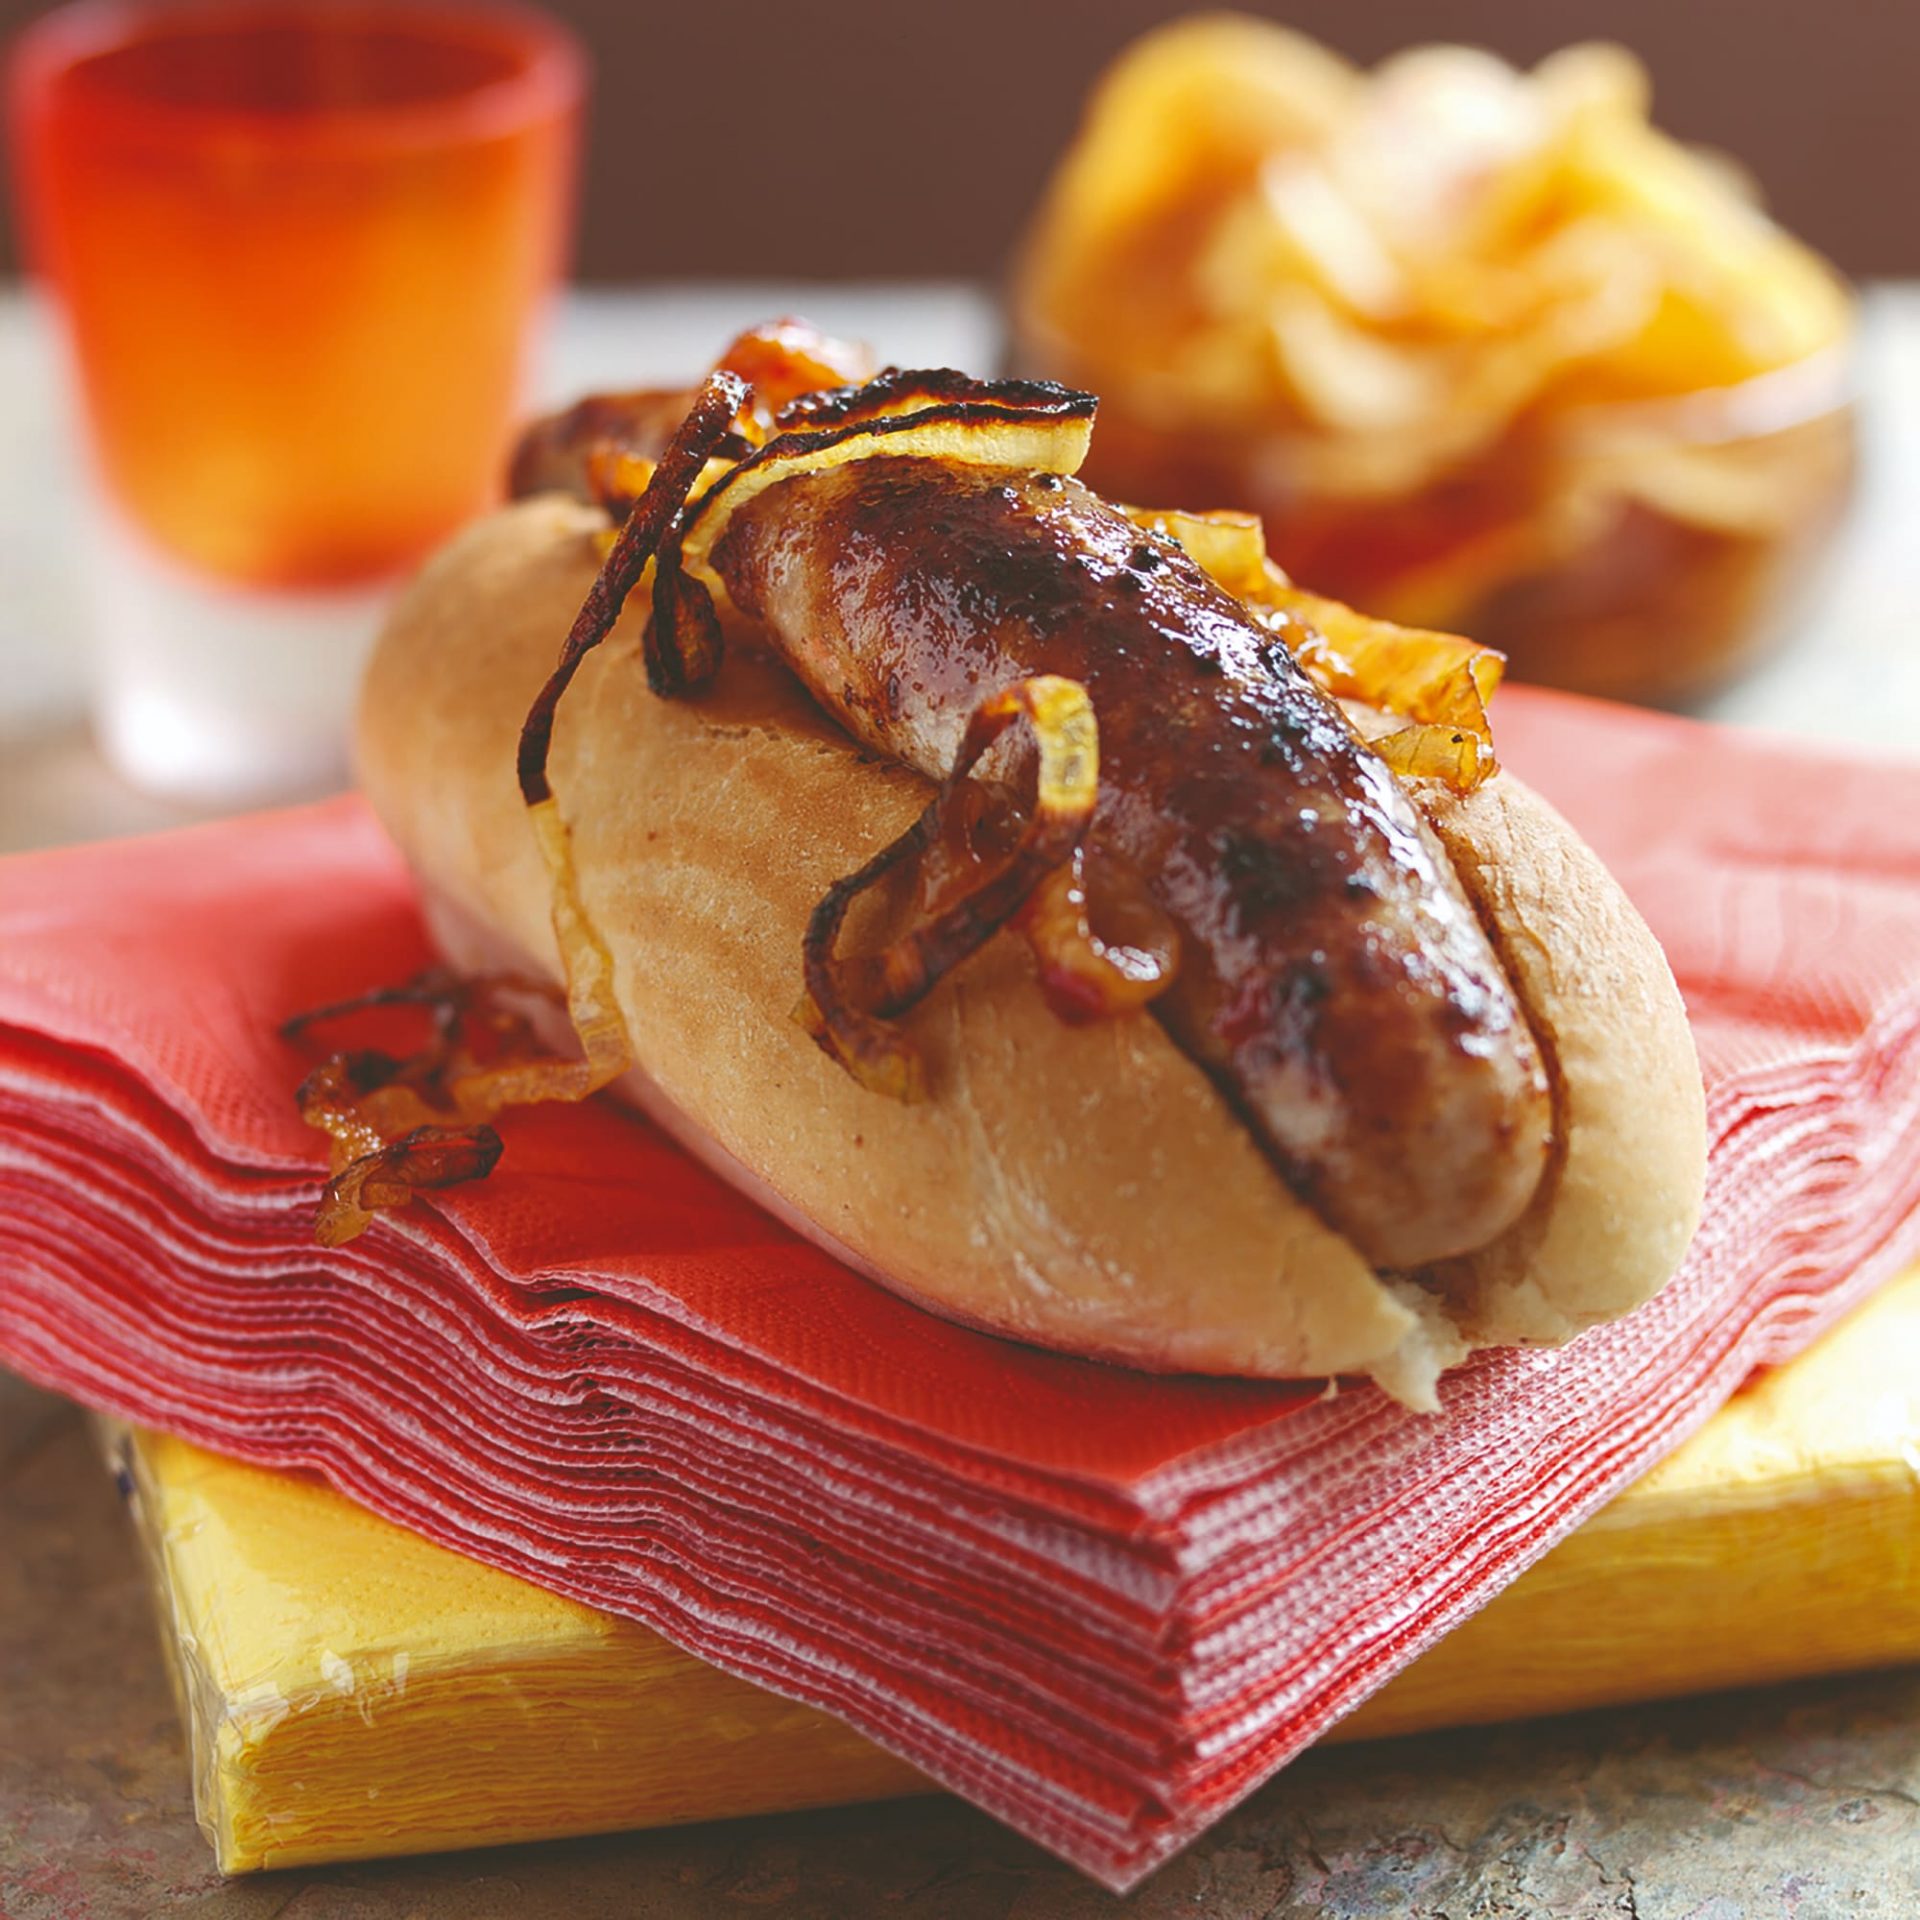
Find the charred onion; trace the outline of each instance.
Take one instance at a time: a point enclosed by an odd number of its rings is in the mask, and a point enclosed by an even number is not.
[[[1476,787],[1498,770],[1488,706],[1506,667],[1504,654],[1456,636],[1402,627],[1369,618],[1344,605],[1298,589],[1268,557],[1261,523],[1255,515],[1125,509],[1137,525],[1178,542],[1225,589],[1282,638],[1300,667],[1329,695],[1366,704],[1407,721],[1406,726],[1371,739],[1369,745],[1402,776],[1438,778],[1461,792]]]
[[[868,1088],[908,1101],[924,1096],[924,1075],[917,1050],[892,1023],[1022,909],[1042,882],[1071,858],[1084,836],[1097,799],[1098,733],[1092,706],[1078,682],[1038,675],[991,697],[975,711],[952,769],[931,802],[906,833],[828,891],[810,919],[802,951],[806,992],[797,1015],[821,1046]],[[1024,831],[1011,853],[948,900],[934,900],[923,920],[879,953],[842,959],[835,950],[848,912],[855,900],[907,861],[923,861],[940,840],[976,763],[1013,723],[1025,719],[1034,745],[1034,795]]]
[[[385,988],[297,1015],[282,1025],[283,1037],[299,1041],[316,1027],[397,1009],[411,1009],[429,1017],[429,1038],[406,1055],[366,1048],[335,1052],[308,1073],[297,1096],[302,1118],[332,1141],[332,1167],[316,1222],[316,1238],[326,1245],[342,1244],[368,1227],[376,1210],[404,1205],[418,1191],[485,1177],[499,1158],[502,1142],[488,1123],[507,1107],[549,1098],[569,1098],[582,1064],[551,1053],[520,1003],[564,1004],[551,984],[508,974],[463,978],[434,969],[400,986]]]

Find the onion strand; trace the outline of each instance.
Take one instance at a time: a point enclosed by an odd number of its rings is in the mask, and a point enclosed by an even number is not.
[[[955,762],[933,800],[902,836],[827,891],[811,917],[803,944],[805,993],[795,1015],[821,1046],[866,1087],[908,1102],[925,1097],[924,1068],[917,1049],[893,1023],[1022,909],[1041,882],[1071,858],[1091,822],[1098,790],[1098,729],[1092,705],[1081,683],[1054,676],[1035,676],[990,697],[972,715]],[[1023,719],[1031,733],[1035,755],[1035,790],[1030,816],[1014,851],[955,899],[936,909],[878,954],[842,959],[836,950],[848,912],[857,899],[905,861],[925,861],[978,761],[1009,727]]]

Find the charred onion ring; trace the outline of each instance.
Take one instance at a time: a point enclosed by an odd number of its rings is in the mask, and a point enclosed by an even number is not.
[[[1050,381],[1013,378],[987,381],[953,369],[905,369],[890,366],[865,381],[802,393],[781,410],[775,423],[784,433],[906,415],[933,406],[959,402],[996,405],[1065,418],[1093,418],[1095,398]]]
[[[796,1014],[818,1043],[868,1088],[909,1102],[925,1096],[924,1072],[917,1050],[890,1021],[919,1002],[946,974],[978,949],[1027,902],[1037,886],[1072,857],[1087,830],[1097,797],[1098,733],[1092,705],[1078,681],[1037,675],[987,699],[973,714],[953,766],[932,801],[906,832],[857,870],[831,887],[811,916],[802,949],[806,992]],[[1025,718],[1035,746],[1035,794],[1026,828],[1007,859],[879,953],[842,960],[835,951],[847,913],[856,899],[907,860],[922,860],[941,838],[949,814],[976,764],[1011,724]]]
[[[508,1106],[556,1096],[549,1089],[579,1076],[580,1064],[553,1056],[515,1000],[529,998],[559,1006],[563,997],[550,983],[504,974],[463,979],[436,968],[400,986],[381,989],[295,1016],[280,1027],[283,1037],[298,1041],[314,1027],[384,1009],[415,1007],[431,1018],[431,1037],[423,1047],[404,1057],[365,1048],[334,1053],[308,1073],[296,1096],[303,1118],[332,1142],[332,1168],[316,1221],[316,1239],[337,1246],[366,1229],[376,1210],[404,1205],[418,1189],[444,1187],[489,1174],[501,1154],[501,1141],[489,1122]]]
[[[524,802],[532,809],[552,798],[547,770],[555,712],[582,659],[606,638],[647,565],[666,541],[714,449],[725,439],[747,395],[746,384],[735,374],[717,370],[704,382],[686,416],[668,444],[593,583],[565,641],[558,665],[533,702],[520,736],[517,777]]]
[[[1031,901],[1037,887],[1075,853],[1091,816],[1097,789],[1097,727],[1084,689],[1074,682],[1039,676],[987,701],[972,717],[959,754],[938,795],[908,833],[830,890],[811,918],[802,951],[807,989],[799,1015],[821,1045],[868,1087],[911,1100],[925,1091],[919,1055],[890,1024]],[[1043,381],[979,381],[951,370],[889,370],[867,382],[802,394],[777,415],[778,434],[721,475],[678,519],[660,549],[645,651],[653,691],[673,695],[707,684],[722,664],[723,636],[703,563],[735,510],[763,489],[795,475],[877,455],[927,455],[1072,472],[1084,456],[1095,400]],[[1026,832],[1008,859],[879,954],[841,963],[833,950],[853,900],[910,859],[922,867],[948,824],[952,803],[978,760],[1015,719],[1026,717],[1037,745],[1036,796]],[[1171,978],[1167,968],[1140,954],[1137,979],[1093,937],[1081,911],[1067,916],[1056,908],[1037,921],[1044,971],[1065,991],[1069,978],[1084,983],[1077,1007],[1135,1001]]]
[[[656,692],[691,690],[707,684],[720,665],[719,629],[711,589],[721,584],[706,562],[733,512],[760,492],[787,478],[875,455],[919,456],[1072,473],[1084,458],[1096,403],[1093,397],[1043,382],[974,380],[951,371],[891,371],[864,385],[819,395],[817,412],[803,413],[813,400],[795,402],[782,417],[824,418],[834,424],[781,433],[729,469],[690,506],[663,551],[656,571],[654,616],[648,630],[648,670]]]

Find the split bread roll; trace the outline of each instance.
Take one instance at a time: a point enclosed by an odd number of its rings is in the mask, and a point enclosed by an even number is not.
[[[1705,1163],[1701,1082],[1680,999],[1657,943],[1597,860],[1548,806],[1504,773],[1473,793],[1417,795],[1501,950],[1555,1075],[1555,1155],[1529,1212],[1493,1245],[1426,1275],[1382,1277],[1293,1194],[1214,1086],[1146,1012],[1069,1027],[1045,1006],[1024,940],[1000,934],[906,1018],[927,1067],[930,1099],[903,1106],[859,1087],[795,1022],[803,926],[827,887],[905,829],[927,800],[926,782],[861,750],[742,632],[707,694],[665,701],[647,690],[637,606],[585,665],[558,713],[552,783],[571,828],[584,905],[615,957],[617,990],[640,1067],[619,1090],[766,1206],[861,1271],[947,1317],[1045,1346],[1155,1369],[1278,1377],[1370,1374],[1411,1404],[1432,1405],[1438,1372],[1480,1345],[1557,1341],[1641,1303],[1673,1274],[1695,1227]],[[430,563],[394,612],[365,679],[357,750],[364,791],[419,875],[435,940],[458,968],[517,966],[559,976],[546,872],[515,783],[517,733],[597,568],[602,513],[553,494],[519,503],[470,528]]]

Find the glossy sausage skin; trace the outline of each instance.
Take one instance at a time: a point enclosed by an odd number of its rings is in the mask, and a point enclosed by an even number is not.
[[[1088,686],[1101,730],[1100,799],[1087,844],[1095,869],[1132,874],[1183,935],[1180,977],[1153,1009],[1263,1140],[1287,1181],[1380,1268],[1405,1270],[1485,1245],[1524,1210],[1545,1168],[1552,1119],[1543,1062],[1511,984],[1450,867],[1401,785],[1294,663],[1292,655],[1172,543],[1148,536],[1074,480],[906,457],[879,457],[779,482],[737,512],[712,559],[737,606],[766,622],[779,649],[828,712],[871,747],[936,779],[953,763],[969,714],[990,693],[1035,673],[1066,675]]]

